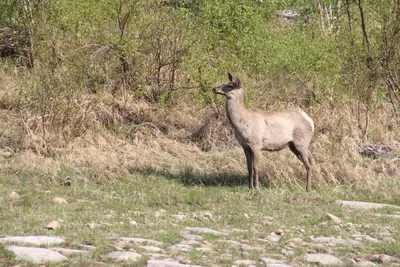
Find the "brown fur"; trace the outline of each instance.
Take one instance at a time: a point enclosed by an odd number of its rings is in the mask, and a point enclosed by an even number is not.
[[[311,155],[309,150],[309,146],[314,130],[314,124],[310,117],[300,110],[294,111],[268,112],[257,110],[250,110],[245,107],[245,92],[238,77],[235,81],[229,73],[229,83],[218,86],[212,89],[214,93],[226,96],[226,110],[228,119],[234,130],[235,136],[243,148],[246,156],[249,175],[249,188],[259,187],[258,171],[259,159],[260,159],[262,150],[271,151],[278,151],[288,146],[295,155],[302,161],[305,166],[307,175],[307,181],[306,188],[308,192],[311,186]]]

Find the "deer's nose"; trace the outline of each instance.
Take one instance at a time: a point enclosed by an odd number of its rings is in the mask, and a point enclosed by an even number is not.
[[[213,87],[212,91],[215,95],[216,92],[216,89],[214,88]]]

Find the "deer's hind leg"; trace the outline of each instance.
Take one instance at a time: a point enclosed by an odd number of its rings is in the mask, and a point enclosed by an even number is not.
[[[308,192],[311,188],[311,168],[312,164],[311,159],[311,154],[307,148],[301,145],[296,144],[293,142],[289,142],[289,147],[292,152],[301,160],[304,165],[306,170],[306,179],[307,177],[306,189]]]

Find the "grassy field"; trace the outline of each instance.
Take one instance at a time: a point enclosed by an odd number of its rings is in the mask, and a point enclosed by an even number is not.
[[[101,266],[100,262],[115,266],[145,266],[149,255],[134,264],[114,262],[106,257],[107,252],[114,251],[120,237],[141,237],[163,242],[162,248],[167,255],[187,263],[205,266],[229,266],[236,260],[244,258],[255,260],[261,267],[260,257],[276,257],[296,266],[313,266],[303,260],[303,255],[308,251],[327,252],[334,254],[343,260],[346,266],[352,266],[350,259],[370,259],[375,254],[385,254],[400,258],[400,219],[373,215],[377,213],[386,214],[395,212],[390,207],[379,211],[348,210],[336,204],[336,199],[350,200],[373,201],[400,205],[399,191],[400,185],[395,181],[384,186],[378,195],[347,185],[322,185],[307,194],[302,185],[289,184],[262,188],[258,191],[249,191],[243,174],[230,177],[204,173],[201,177],[188,171],[179,175],[148,170],[133,172],[115,179],[86,180],[77,178],[72,181],[70,186],[61,185],[66,176],[63,172],[52,180],[39,179],[34,173],[0,173],[0,201],[1,235],[19,236],[30,235],[53,235],[66,237],[66,242],[62,247],[79,248],[80,243],[97,247],[88,256],[72,256],[67,263],[49,266]],[[208,244],[213,250],[203,252],[193,251],[184,253],[170,250],[171,246],[184,240],[182,230],[186,227],[205,227],[229,233],[223,236],[205,234],[201,245]],[[356,234],[367,235],[379,239],[380,233],[387,231],[396,242],[364,242],[359,246],[319,244],[310,241],[311,236],[340,237],[347,240]],[[6,266],[17,264],[10,253],[0,246],[0,263]],[[266,237],[280,228],[284,233],[279,243],[268,242]],[[261,249],[244,251],[233,245],[228,245],[224,241],[231,240]],[[49,230],[45,226],[54,219],[62,225],[57,230]],[[58,205],[53,202],[53,197],[63,197],[69,204]],[[343,223],[338,224],[329,219],[327,212],[340,217]],[[139,253],[143,252],[140,247],[133,245],[127,247]],[[15,199],[10,197],[10,192],[17,192],[20,197]],[[224,253],[231,255],[229,259],[223,258]],[[388,263],[382,266],[392,266]]]

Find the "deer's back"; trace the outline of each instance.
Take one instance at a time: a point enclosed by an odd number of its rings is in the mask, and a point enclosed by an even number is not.
[[[311,139],[313,129],[306,117],[299,111],[268,112],[257,110],[248,110],[239,125],[233,126],[236,138],[243,147],[258,147],[264,150],[270,150],[272,151],[279,150],[287,146],[287,143],[293,141],[293,139],[302,139],[302,142],[309,143]]]

